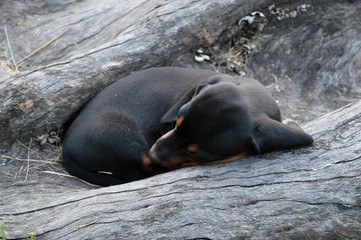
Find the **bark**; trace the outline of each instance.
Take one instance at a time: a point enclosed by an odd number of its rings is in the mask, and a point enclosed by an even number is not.
[[[36,233],[36,239],[273,239],[357,239],[361,234],[361,154],[360,149],[361,133],[361,101],[303,125],[304,129],[316,139],[312,147],[269,154],[240,160],[228,164],[186,168],[127,184],[105,188],[93,189],[76,189],[61,183],[57,185],[30,181],[3,188],[0,207],[0,220],[4,222],[7,235],[11,239],[25,238],[30,232]]]

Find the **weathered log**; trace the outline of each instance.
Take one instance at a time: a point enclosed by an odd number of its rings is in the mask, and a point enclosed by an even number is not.
[[[186,168],[140,181],[118,186],[97,189],[57,175],[53,176],[38,172],[26,178],[9,179],[5,174],[7,167],[16,166],[16,161],[4,164],[0,170],[0,222],[4,222],[6,235],[10,239],[24,238],[34,231],[37,239],[87,239],[98,238],[121,239],[187,239],[198,238],[221,239],[307,238],[314,239],[328,238],[335,239],[349,238],[357,239],[361,234],[361,182],[360,129],[361,101],[304,125],[305,130],[316,139],[313,147],[248,158],[228,164]],[[38,47],[37,43],[44,43],[71,25],[71,29],[52,45],[25,62],[23,68],[28,71],[0,80],[1,95],[0,136],[0,149],[4,150],[15,139],[27,139],[60,127],[90,96],[111,82],[133,70],[159,65],[167,65],[183,52],[201,45],[206,46],[223,31],[228,24],[233,23],[263,3],[268,6],[271,1],[175,1],[155,3],[151,1],[128,1],[119,6],[116,1],[108,1],[106,6],[97,5],[102,1],[69,1],[55,4],[35,1],[31,8],[21,1],[6,1],[0,5],[1,20],[6,20],[10,39],[25,35],[30,44],[13,45],[14,56],[19,59]],[[302,70],[294,72],[297,61],[290,57],[282,60],[283,55],[277,59],[279,70],[274,71],[274,59],[268,59],[260,54],[248,65],[263,77],[293,73],[302,79],[307,77]],[[338,47],[344,59],[353,49],[350,44],[359,31],[357,26]],[[279,45],[285,45],[294,38],[274,37],[263,49],[272,55]],[[355,50],[350,62],[346,62],[341,72],[347,77],[347,68],[353,73],[359,69],[359,51]],[[317,57],[323,60],[322,67],[335,74],[328,75],[330,80],[339,81],[333,56],[329,64],[322,54]],[[349,6],[336,12],[336,16],[357,17],[356,10]],[[299,40],[288,46],[292,51],[301,43],[312,44],[312,40],[305,41]],[[334,39],[340,37],[342,29],[349,29],[350,19],[347,28],[336,28]],[[274,36],[284,35],[295,21],[291,21],[284,29],[285,33],[276,32]],[[317,29],[307,30],[307,23],[301,26],[311,36]],[[321,14],[320,18],[332,19],[331,15]],[[123,14],[122,9],[131,9],[129,14]],[[301,1],[278,1],[293,4]],[[338,6],[344,4],[339,1],[331,1]],[[322,22],[317,21],[316,27],[323,27]],[[360,4],[352,1],[344,1],[348,4]],[[35,64],[35,69],[31,69],[31,61]],[[297,31],[292,31],[293,36],[297,36]],[[0,30],[0,40],[4,37]],[[360,46],[357,39],[355,46]]]
[[[68,28],[72,29],[67,32],[52,45],[28,60],[33,66],[24,67],[28,71],[0,80],[0,103],[0,149],[5,150],[15,139],[28,141],[30,137],[35,138],[51,131],[60,129],[70,116],[95,93],[118,78],[134,70],[154,66],[167,65],[183,51],[187,51],[193,47],[211,44],[220,33],[229,25],[236,23],[242,16],[263,4],[268,4],[271,0],[244,1],[230,0],[220,1],[216,0],[188,1],[147,1],[143,0],[119,1],[114,0],[103,2],[89,0],[85,1],[69,1],[62,3],[46,3],[39,0],[35,3],[16,1],[5,2],[1,7],[1,20],[7,20],[9,36],[12,41],[15,58],[19,59],[38,47],[39,42],[44,43]],[[30,44],[24,44],[24,37]],[[23,38],[16,38],[19,34]],[[4,33],[1,38],[5,39]]]
[[[4,222],[7,236],[11,239],[25,238],[30,232],[36,233],[36,239],[201,239],[347,239],[358,239],[361,235],[361,153],[360,149],[361,133],[361,101],[305,124],[304,129],[313,135],[315,142],[312,147],[252,157],[221,165],[190,167],[127,184],[90,190],[86,189],[74,189],[65,186],[28,181],[1,189],[0,220]]]

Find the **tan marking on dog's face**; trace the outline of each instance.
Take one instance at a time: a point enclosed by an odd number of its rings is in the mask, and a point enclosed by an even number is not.
[[[187,166],[193,166],[198,164],[192,160],[194,159],[184,156],[175,156],[161,162],[161,165],[171,170],[173,170],[181,168]]]
[[[183,156],[176,156],[171,158],[166,161],[161,161],[161,165],[167,168],[172,170],[177,169],[188,166],[207,165],[219,164],[231,162],[245,157],[249,155],[247,152],[242,152],[237,154],[236,154],[226,158],[225,159],[217,160],[205,163],[196,162],[196,161],[189,157]]]
[[[217,160],[207,163],[204,165],[216,164],[232,162],[233,161],[238,160],[245,157],[249,155],[247,152],[243,152],[236,154],[226,158],[225,159]]]
[[[199,148],[197,144],[191,144],[187,146],[186,149],[188,152],[193,153],[197,152]]]
[[[179,116],[176,122],[176,126],[179,127],[183,124],[184,120],[184,116],[180,116],[180,118]]]
[[[143,159],[142,165],[142,169],[147,172],[150,173],[153,171],[152,161],[151,160],[147,154],[142,154],[142,161]]]

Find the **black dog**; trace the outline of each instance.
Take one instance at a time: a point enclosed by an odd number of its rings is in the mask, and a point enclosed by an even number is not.
[[[309,145],[313,142],[313,138],[299,129],[282,124],[279,108],[268,93],[257,81],[250,79],[242,79],[209,71],[167,67],[149,69],[132,74],[110,85],[91,100],[79,114],[69,128],[63,141],[63,163],[69,173],[92,183],[105,186],[119,184],[144,178],[163,170],[158,166],[164,166],[170,170],[186,165],[204,164],[208,162],[233,160],[249,154],[257,154],[277,150]]]

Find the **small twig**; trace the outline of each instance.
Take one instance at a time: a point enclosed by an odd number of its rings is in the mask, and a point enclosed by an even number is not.
[[[69,177],[73,178],[74,176],[68,174],[62,173],[52,171],[48,171],[46,170],[41,172],[46,173],[60,176]]]
[[[19,65],[24,61],[36,54],[47,47],[52,43],[58,39],[72,28],[69,27],[67,28],[62,32],[58,35],[53,38],[45,44],[33,51],[29,54],[18,61],[16,63]]]
[[[16,61],[15,60],[11,47],[10,42],[7,31],[6,25],[4,25],[4,29],[7,41],[8,46],[11,56],[15,69],[15,71],[18,71],[18,66]]]
[[[5,159],[13,160],[18,161],[29,162],[27,161],[32,162],[38,163],[51,164],[58,164],[55,159],[43,160],[32,159],[28,158],[28,159],[17,158],[5,155],[0,156]]]
[[[31,151],[31,149],[23,143],[18,140],[16,141],[22,146],[29,151]]]
[[[65,177],[72,178],[76,179],[90,186],[99,187],[99,185],[92,184],[81,179],[77,177],[67,174],[61,173],[50,171],[41,171],[44,173],[52,174]]]
[[[30,159],[29,161],[30,157],[30,153],[31,149],[30,151],[32,140],[32,138],[30,138],[28,150],[27,159],[27,165],[26,174],[24,182],[26,182],[28,177],[30,166]]]
[[[14,175],[3,171],[0,173],[7,175],[9,177],[14,177]]]

